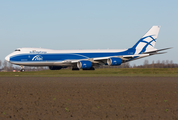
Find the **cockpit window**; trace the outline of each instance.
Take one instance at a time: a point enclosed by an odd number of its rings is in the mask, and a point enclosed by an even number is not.
[[[20,51],[20,49],[16,49],[15,51]]]

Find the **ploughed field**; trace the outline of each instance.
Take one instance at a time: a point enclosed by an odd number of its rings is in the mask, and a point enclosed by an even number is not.
[[[164,119],[168,120],[174,120],[178,119],[178,77],[124,77],[118,76],[120,77],[0,77],[0,120],[83,120],[92,119],[97,120],[101,119],[116,120],[125,120],[129,119],[136,120],[140,119],[141,120],[157,119],[164,120]]]

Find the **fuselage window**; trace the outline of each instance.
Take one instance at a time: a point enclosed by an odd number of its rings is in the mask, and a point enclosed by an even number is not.
[[[20,49],[16,49],[15,51],[20,51]]]

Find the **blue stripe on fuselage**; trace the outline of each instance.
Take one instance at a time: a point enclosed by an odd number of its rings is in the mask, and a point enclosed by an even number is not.
[[[39,54],[18,54],[14,56],[11,56],[10,61],[19,61],[23,62],[24,60],[24,62],[29,61],[33,62],[33,61],[37,62],[35,61],[59,61],[68,60],[85,59],[91,58],[102,57],[114,56],[129,55],[133,55],[135,53],[135,49],[131,48],[127,50],[122,52],[117,52],[109,53],[111,52],[101,53],[55,53],[57,54],[53,53]],[[40,60],[32,60],[35,56],[39,55],[42,57]]]

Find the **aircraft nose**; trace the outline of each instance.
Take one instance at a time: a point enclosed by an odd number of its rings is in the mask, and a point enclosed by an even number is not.
[[[11,57],[7,56],[6,55],[5,60],[9,62],[10,58]]]

